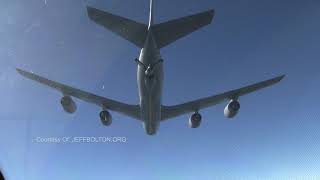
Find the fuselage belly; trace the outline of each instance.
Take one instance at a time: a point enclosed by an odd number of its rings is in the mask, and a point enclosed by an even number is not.
[[[144,127],[147,134],[151,135],[155,134],[159,126],[161,117],[161,98],[162,94],[163,72],[163,66],[159,48],[158,48],[155,40],[151,30],[149,30],[145,43],[144,48],[141,49],[139,60],[142,65],[138,64],[137,73],[137,79],[138,87],[140,102],[141,118],[143,121]]]

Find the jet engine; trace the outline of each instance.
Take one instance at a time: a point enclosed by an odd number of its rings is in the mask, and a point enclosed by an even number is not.
[[[77,108],[76,104],[72,99],[70,96],[64,96],[61,100],[61,104],[65,112],[69,113],[73,113],[75,112]]]
[[[196,112],[197,113],[192,114],[190,118],[189,119],[189,127],[192,128],[198,128],[200,126],[202,117],[201,116],[200,114]]]
[[[99,115],[100,117],[100,119],[103,125],[107,126],[111,125],[112,121],[112,117],[110,113],[108,111],[104,110],[102,111],[101,111]]]
[[[233,118],[238,112],[240,108],[240,103],[236,100],[231,100],[225,108],[224,111],[224,116],[228,118]]]

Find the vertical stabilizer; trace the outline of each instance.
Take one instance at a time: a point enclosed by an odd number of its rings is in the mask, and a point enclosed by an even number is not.
[[[150,5],[149,20],[149,28],[150,28],[152,24],[153,26],[154,19],[153,14],[154,16],[154,11],[153,0],[150,0]]]

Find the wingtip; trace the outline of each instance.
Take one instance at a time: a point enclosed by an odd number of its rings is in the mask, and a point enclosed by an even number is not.
[[[278,76],[279,81],[280,81],[287,75],[285,74]]]
[[[30,75],[34,73],[32,72],[28,72],[19,68],[16,68],[16,70],[20,75],[24,76],[28,76],[30,73]]]
[[[210,15],[210,23],[212,21],[215,15],[215,10],[213,9],[211,9],[207,11]]]
[[[277,83],[281,81],[285,76],[285,74],[282,75],[278,76],[277,76],[269,80],[266,80],[274,83]]]
[[[97,13],[101,12],[102,12],[102,11],[96,8],[90,6],[86,6],[87,12],[88,17],[93,20],[94,20],[99,17],[99,14]]]
[[[87,13],[89,14],[92,9],[93,11],[93,8],[89,6],[86,6]]]
[[[215,10],[214,9],[210,9],[209,11],[214,17],[215,13]]]
[[[90,14],[95,12],[93,11],[99,10],[95,8],[90,6],[86,6],[87,13]]]
[[[22,69],[16,68],[16,71],[20,74],[22,74],[24,71]]]

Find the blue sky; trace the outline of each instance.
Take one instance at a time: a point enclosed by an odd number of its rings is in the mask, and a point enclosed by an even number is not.
[[[167,179],[187,180],[196,179],[265,179],[320,178],[319,116],[320,86],[319,58],[320,26],[320,1],[304,1],[206,0],[200,1],[164,0],[155,2],[155,22],[160,22],[213,8],[217,11],[213,23],[197,32],[161,50],[164,61],[165,76],[163,102],[167,105],[176,104],[236,88],[273,77],[285,73],[286,77],[281,83],[259,92],[241,98],[241,111],[235,119],[227,119],[223,117],[224,104],[202,110],[203,122],[199,129],[190,129],[187,125],[189,114],[162,123],[157,135],[151,137],[146,135],[140,122],[113,112],[114,121],[111,127],[101,126],[98,115],[100,108],[77,100],[78,111],[71,115],[64,113],[60,105],[60,93],[23,78],[16,73],[15,68],[19,67],[90,92],[128,103],[138,103],[135,60],[140,50],[126,41],[91,22],[86,14],[85,4],[142,22],[148,23],[148,0],[127,1],[123,0],[87,1],[61,0],[1,0],[0,5],[0,107],[0,165],[8,179],[20,180],[67,179],[73,180],[110,178],[124,180],[133,178],[162,180]],[[128,138],[125,143],[106,143],[92,144],[83,143],[61,144],[31,142],[35,137],[66,137],[86,136],[119,136]]]

